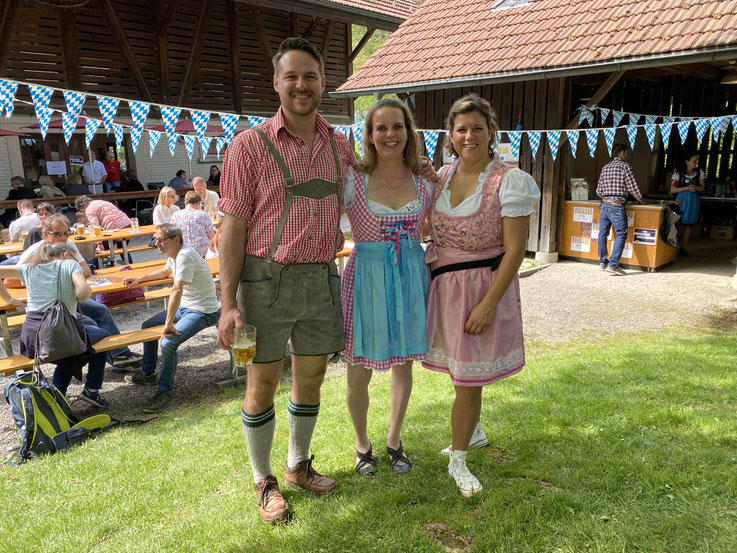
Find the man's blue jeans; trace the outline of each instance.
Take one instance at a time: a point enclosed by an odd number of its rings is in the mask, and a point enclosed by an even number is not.
[[[161,370],[158,381],[158,391],[170,395],[173,391],[173,385],[177,364],[178,356],[177,351],[179,346],[194,335],[218,322],[220,315],[220,310],[213,313],[207,314],[180,306],[175,316],[175,328],[181,334],[160,340],[161,348]],[[150,375],[155,372],[159,342],[155,341],[145,342],[141,370],[144,375]],[[165,324],[167,311],[163,311],[145,321],[140,327],[148,328]]]
[[[600,206],[599,231],[598,240],[598,252],[601,263],[607,263],[607,238],[611,227],[613,226],[616,233],[615,239],[608,262],[608,266],[617,266],[623,251],[627,234],[628,227],[626,210],[624,204],[617,205],[606,202],[602,202]]]
[[[103,329],[110,335],[116,335],[121,333],[116,324],[108,307],[103,304],[91,299],[78,303],[83,316],[93,321],[93,324]],[[125,352],[129,351],[128,346],[110,351],[108,362],[112,363],[112,359]]]

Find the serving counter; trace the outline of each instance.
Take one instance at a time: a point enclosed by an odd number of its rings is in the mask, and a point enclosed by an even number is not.
[[[651,271],[658,270],[673,264],[677,250],[660,239],[660,229],[665,216],[665,206],[657,205],[626,205],[628,220],[628,231],[620,264],[626,267],[633,267]],[[562,237],[559,250],[559,256],[568,258],[593,261],[598,262],[599,205],[601,201],[565,201],[563,214]],[[608,251],[611,252],[615,232],[613,227],[608,236]]]

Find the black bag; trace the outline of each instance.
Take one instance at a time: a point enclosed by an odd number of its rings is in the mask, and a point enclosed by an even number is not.
[[[679,247],[677,226],[681,219],[680,209],[677,203],[670,203],[665,208],[664,220],[659,230],[660,238],[667,244],[675,248]]]
[[[60,274],[61,262],[59,268],[57,278],[57,300],[52,307],[45,312],[37,332],[35,344],[35,363],[48,363],[59,360],[82,355],[88,352],[86,340],[86,335],[80,336],[76,320],[69,312],[66,306],[61,299],[61,291]],[[84,334],[84,326],[82,325],[82,333]]]

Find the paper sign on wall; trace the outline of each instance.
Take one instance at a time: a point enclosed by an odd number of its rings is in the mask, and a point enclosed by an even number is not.
[[[573,222],[593,223],[593,218],[594,208],[578,206],[573,206]]]
[[[633,227],[635,222],[635,211],[633,210],[627,210],[628,227]]]
[[[598,241],[599,227],[599,223],[592,223],[591,226],[590,239]]]
[[[629,259],[631,259],[633,254],[633,244],[629,242],[625,242],[624,249],[621,257]]]
[[[46,171],[48,175],[66,175],[67,171],[66,162],[64,161],[46,161]]]
[[[572,236],[571,239],[571,247],[570,245],[572,251],[586,252],[586,253],[590,252],[590,238],[586,237]]]
[[[499,155],[500,160],[506,163],[516,163],[519,161],[518,156],[515,158],[512,147],[510,143],[499,143],[497,148],[497,152]]]
[[[655,245],[657,240],[657,230],[655,229],[634,228],[634,236],[633,243],[640,244],[651,245]]]

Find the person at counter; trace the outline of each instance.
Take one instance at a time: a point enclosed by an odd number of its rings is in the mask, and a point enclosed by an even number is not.
[[[698,169],[699,157],[698,153],[692,153],[686,157],[683,168],[678,172],[673,172],[671,183],[670,192],[676,195],[676,203],[680,206],[682,218],[681,223],[682,229],[681,244],[679,252],[682,257],[691,257],[686,248],[688,244],[692,227],[698,223],[700,214],[700,199],[699,194],[705,190],[705,176],[703,170]]]
[[[634,196],[639,203],[643,203],[643,199],[633,174],[631,167],[627,162],[630,150],[626,144],[618,143],[612,147],[613,160],[603,167],[599,179],[596,192],[601,199],[600,210],[598,244],[598,251],[600,259],[600,268],[616,276],[626,275],[625,271],[619,266],[619,261],[623,251],[628,227],[625,201],[628,194]],[[607,237],[613,225],[616,235],[611,254],[608,254]]]

